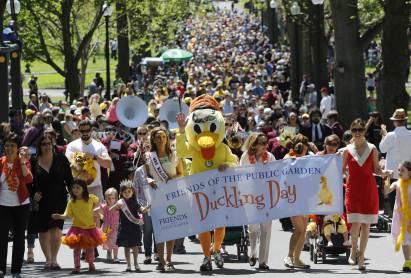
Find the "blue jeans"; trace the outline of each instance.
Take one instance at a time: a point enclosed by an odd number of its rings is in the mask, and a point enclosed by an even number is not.
[[[155,241],[153,232],[153,228],[151,216],[150,216],[146,213],[144,213],[143,216],[144,225],[143,226],[143,234],[144,232],[143,240],[145,256],[147,257],[151,257],[152,253],[152,248],[154,242],[154,252],[156,252],[156,246],[154,241]]]

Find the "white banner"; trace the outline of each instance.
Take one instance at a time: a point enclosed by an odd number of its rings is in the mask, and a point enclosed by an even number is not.
[[[164,184],[160,184],[157,189],[146,188],[146,195],[151,202],[151,214],[155,237],[157,242],[162,242],[192,235],[211,230],[218,227],[229,226],[238,226],[266,222],[267,220],[299,215],[317,214],[324,215],[343,212],[342,158],[336,155],[327,155],[325,156],[308,156],[296,159],[290,159],[275,161],[264,165],[230,168],[223,172],[214,170],[170,181]]]

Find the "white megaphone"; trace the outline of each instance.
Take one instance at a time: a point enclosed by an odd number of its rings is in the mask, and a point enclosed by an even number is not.
[[[159,117],[161,121],[167,121],[169,125],[169,129],[174,129],[178,128],[178,124],[176,118],[177,115],[180,111],[178,98],[172,98],[174,99],[169,99],[163,103],[160,109],[159,113]],[[187,105],[183,102],[181,104],[181,111],[186,115],[188,115],[189,109]]]
[[[145,123],[148,117],[148,109],[146,103],[140,98],[136,96],[128,96],[120,99],[116,107],[116,112],[118,120],[125,126],[131,128],[135,128]]]

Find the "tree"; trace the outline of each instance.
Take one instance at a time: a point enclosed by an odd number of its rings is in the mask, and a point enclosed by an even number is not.
[[[410,98],[406,90],[405,86],[408,79],[410,62],[409,61],[409,55],[407,31],[409,27],[410,2],[406,0],[385,0],[383,6],[385,14],[385,19],[383,24],[382,47],[382,67],[379,76],[379,81],[377,89],[377,105],[378,109],[381,113],[384,120],[389,123],[388,119],[396,108],[403,108],[407,111]]]
[[[361,35],[360,32],[360,23],[358,5],[358,0],[330,0],[331,6],[333,24],[335,32],[335,67],[335,86],[337,109],[344,113],[340,113],[341,122],[347,126],[354,119],[360,117],[365,118],[367,115],[367,106],[365,86],[365,65],[363,53],[366,48],[381,29],[383,20],[382,18],[378,18]]]
[[[81,58],[85,56],[84,49],[88,49],[93,36],[99,25],[103,14],[103,0],[86,1],[78,0],[61,0],[57,1],[39,0],[28,0],[22,2],[23,8],[22,25],[22,32],[20,32],[26,45],[25,52],[27,59],[37,59],[51,66],[59,74],[65,78],[65,88],[69,92],[71,101],[77,98],[80,94],[80,82],[78,65]],[[56,60],[60,57],[64,57],[64,67],[60,66]],[[80,22],[89,22],[80,26]]]
[[[130,53],[129,44],[128,12],[125,0],[116,0],[116,12],[117,16],[116,20],[117,24],[117,29],[118,51],[118,74],[123,80],[127,82],[130,77],[130,71],[129,64],[130,58],[129,51]]]

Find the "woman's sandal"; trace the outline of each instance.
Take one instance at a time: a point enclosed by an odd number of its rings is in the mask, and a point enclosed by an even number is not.
[[[55,263],[51,263],[49,267],[49,269],[56,271],[57,270],[61,270],[61,266],[59,264]]]
[[[364,255],[359,255],[358,258],[358,269],[361,271],[365,271],[366,269]]]
[[[301,260],[297,259],[298,260],[294,259],[293,264],[294,268],[303,269],[310,269],[310,265],[304,264]]]

